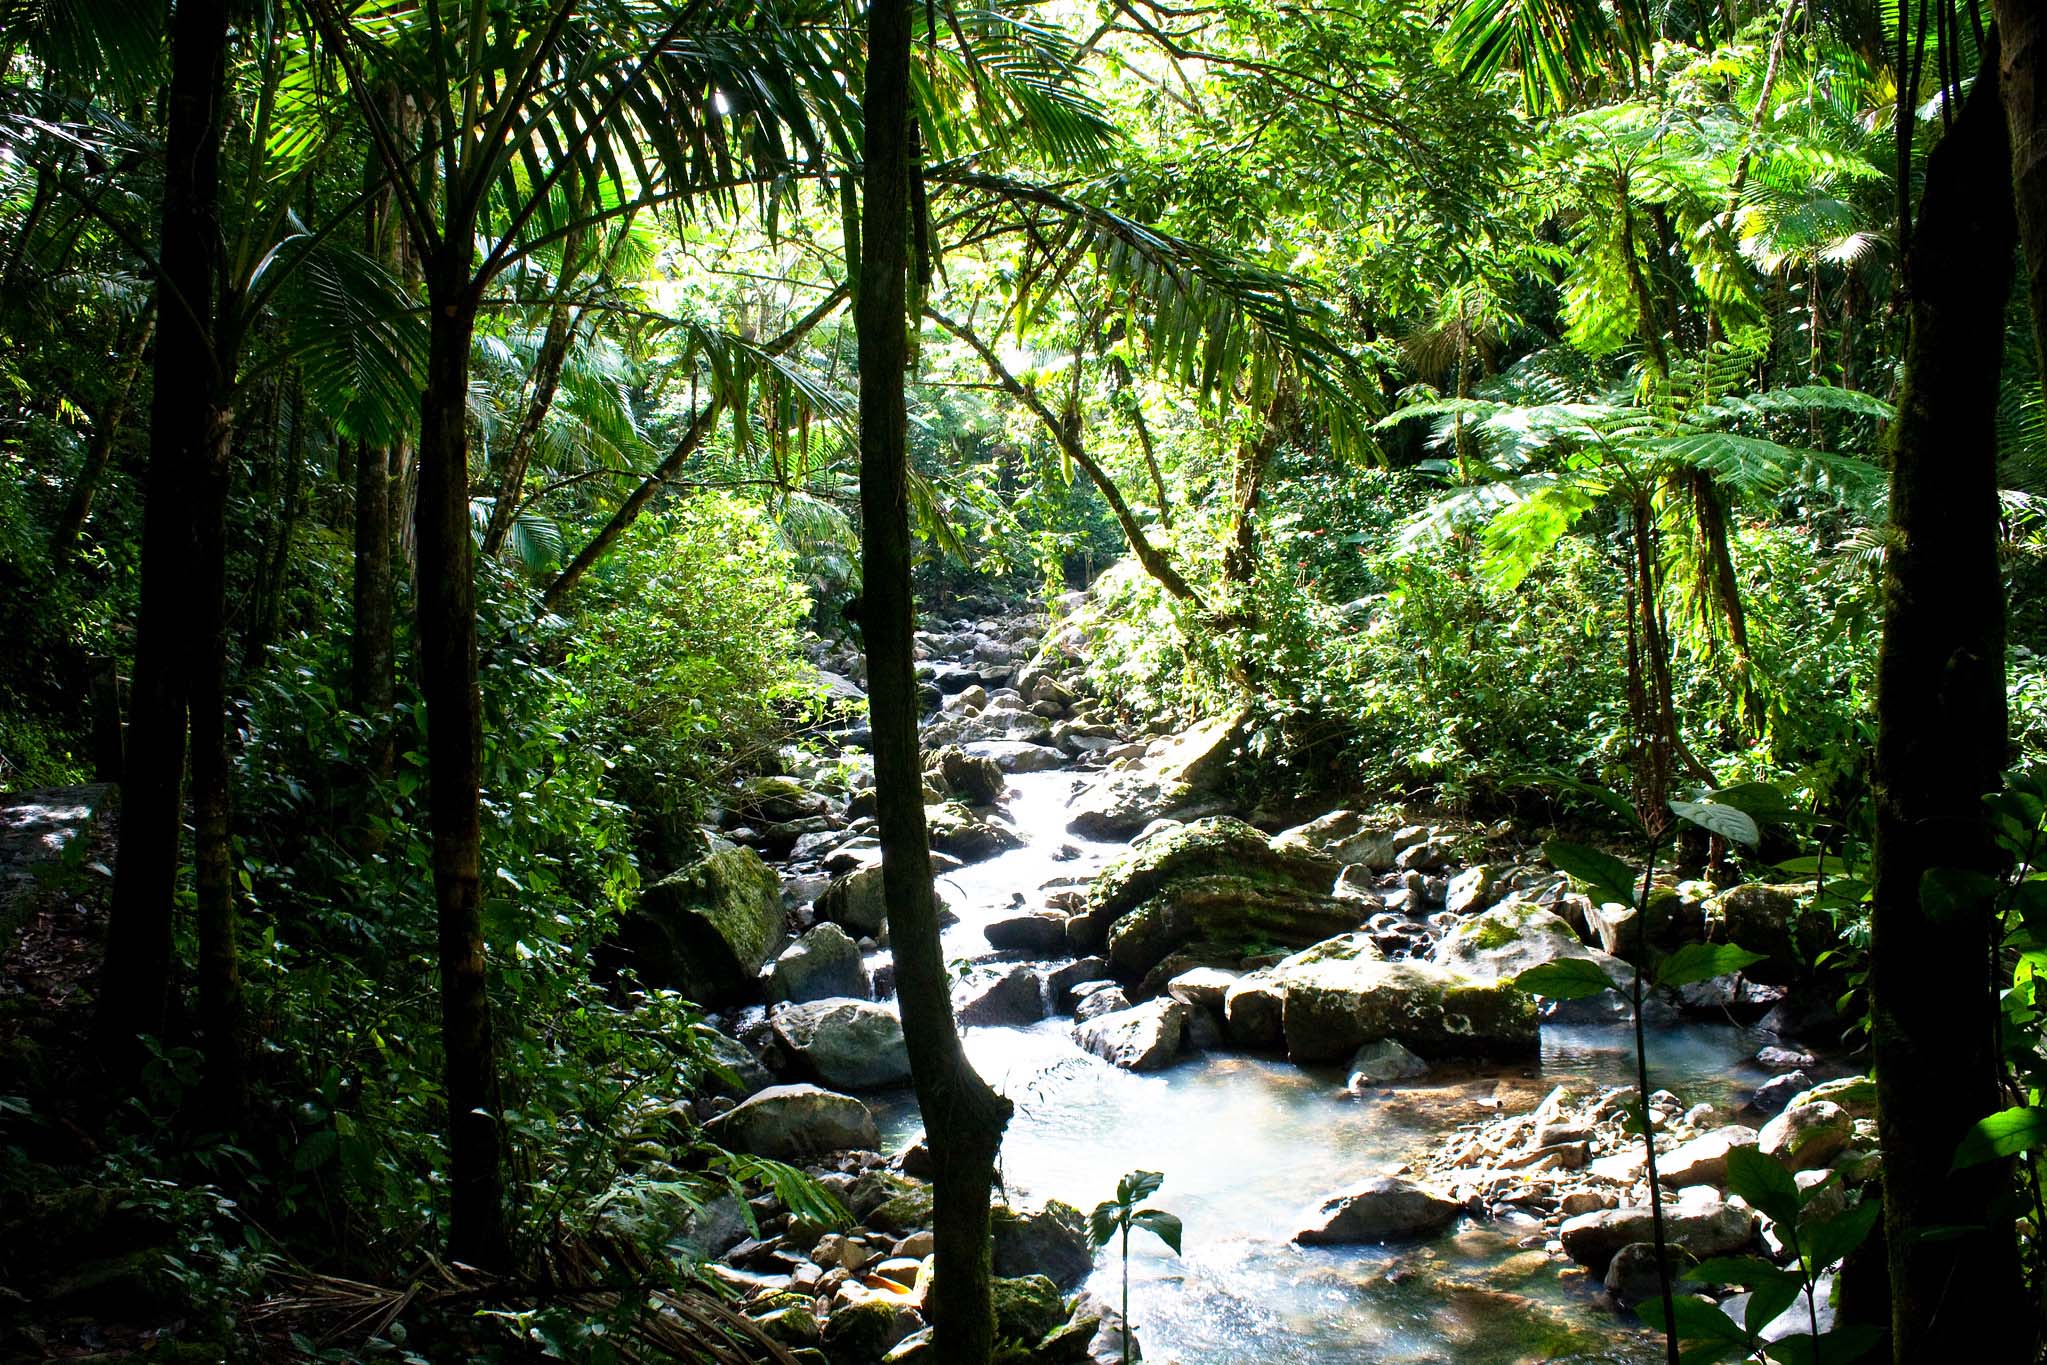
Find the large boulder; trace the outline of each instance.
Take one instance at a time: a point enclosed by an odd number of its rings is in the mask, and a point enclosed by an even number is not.
[[[1079,1209],[1054,1199],[1038,1207],[994,1206],[990,1211],[993,1273],[1004,1276],[1044,1275],[1062,1288],[1070,1288],[1084,1279],[1093,1267],[1093,1251],[1089,1243],[1086,1220]]]
[[[1085,1050],[1121,1068],[1134,1071],[1155,1070],[1171,1065],[1180,1053],[1190,1013],[1189,1006],[1166,996],[1125,1009],[1101,1014],[1080,1023],[1075,1030],[1076,1041]]]
[[[712,1065],[705,1068],[701,1080],[702,1087],[710,1093],[742,1100],[774,1084],[774,1077],[744,1044],[707,1024],[700,1024],[694,1031],[695,1040]]]
[[[957,801],[925,807],[931,847],[970,863],[984,860],[1024,845],[1022,837],[1004,825],[977,815]]]
[[[970,967],[953,987],[954,1014],[958,1023],[964,1026],[1023,1026],[1045,1018],[1048,1013],[1042,979],[1032,967],[1020,964]]]
[[[1750,1209],[1732,1204],[1716,1202],[1697,1206],[1677,1205],[1663,1210],[1666,1241],[1700,1259],[1736,1253],[1745,1249],[1754,1238],[1757,1217]],[[1571,1258],[1603,1275],[1614,1256],[1628,1244],[1654,1241],[1654,1214],[1644,1206],[1593,1211],[1566,1220],[1558,1231],[1565,1251]]]
[[[887,921],[881,866],[876,863],[858,868],[834,878],[816,904],[817,911],[824,919],[841,926],[854,937],[877,937]]]
[[[1070,802],[1069,831],[1083,837],[1102,839],[1126,837],[1138,832],[1153,820],[1185,811],[1212,794],[1227,771],[1229,756],[1239,743],[1248,711],[1190,728],[1154,757],[1133,768],[1105,774]]]
[[[1233,1043],[1243,1048],[1276,1048],[1284,1043],[1283,1011],[1285,987],[1277,974],[1268,970],[1260,970],[1242,977],[1225,991],[1224,1016],[1227,1034]]]
[[[784,1007],[770,1020],[775,1034],[800,1068],[828,1086],[855,1091],[897,1085],[910,1079],[909,1062],[901,1024],[895,1012],[886,1006],[861,999],[826,999]]]
[[[1366,1041],[1389,1038],[1425,1058],[1533,1056],[1539,1049],[1538,1018],[1533,1000],[1506,982],[1479,982],[1426,962],[1377,960],[1361,957],[1310,962],[1284,971],[1283,1029],[1288,1056],[1297,1062],[1331,1061],[1349,1057]]]
[[[1069,761],[1067,756],[1056,748],[1028,741],[1002,739],[973,741],[960,747],[970,756],[992,760],[1002,772],[1010,774],[1045,771],[1065,767]]]
[[[1462,1206],[1411,1182],[1395,1177],[1381,1175],[1321,1202],[1292,1240],[1305,1245],[1380,1243],[1431,1236],[1450,1226],[1462,1211]]]
[[[950,793],[971,805],[988,805],[1000,800],[1007,784],[1002,769],[993,758],[970,754],[956,746],[945,746],[932,753],[926,763],[926,771],[937,775]]]
[[[826,922],[808,930],[778,956],[771,974],[771,989],[776,999],[797,1003],[841,997],[865,997],[869,990],[860,948],[839,924]]]
[[[1282,851],[1323,858],[1342,866],[1359,865],[1377,873],[1391,870],[1401,853],[1428,840],[1428,829],[1407,824],[1396,814],[1371,814],[1350,810],[1337,810],[1274,836],[1273,847]]]
[[[1531,968],[1565,958],[1589,959],[1604,968],[1619,986],[1631,981],[1631,969],[1617,958],[1586,946],[1566,921],[1541,905],[1510,898],[1459,925],[1439,942],[1430,957],[1433,963],[1477,981],[1492,982],[1509,980]]]
[[[1816,957],[1833,943],[1836,936],[1829,915],[1810,905],[1811,887],[1746,884],[1728,890],[1705,904],[1707,935],[1713,941],[1735,944],[1749,951],[1764,954],[1766,959],[1745,973],[1766,981],[1783,982],[1809,970]]]
[[[784,823],[824,814],[830,805],[825,797],[811,791],[795,778],[771,775],[752,778],[742,784],[730,802],[733,812],[747,819],[772,823]]]
[[[1721,1186],[1725,1183],[1729,1156],[1737,1149],[1756,1146],[1758,1139],[1757,1130],[1743,1125],[1727,1125],[1697,1136],[1658,1159],[1661,1184],[1669,1188],[1703,1185]]]
[[[1188,942],[1239,944],[1269,941],[1292,946],[1309,945],[1356,925],[1356,908],[1329,895],[1336,868],[1319,857],[1276,851],[1262,833],[1240,821],[1219,816],[1174,828],[1145,840],[1097,875],[1089,888],[1086,906],[1074,922],[1105,930],[1109,959],[1123,975],[1140,977]]]
[[[754,996],[760,969],[785,929],[779,877],[754,851],[714,838],[709,852],[695,863],[643,889],[633,910],[621,921],[620,940],[641,980],[652,986],[674,990],[701,1005],[718,1006]]]
[[[856,1098],[806,1084],[771,1086],[705,1125],[705,1134],[713,1142],[730,1149],[779,1160],[800,1159],[848,1149],[872,1150],[879,1146],[879,1134],[871,1112]]]
[[[1853,1141],[1855,1120],[1844,1108],[1830,1101],[1822,1099],[1794,1103],[1766,1124],[1759,1135],[1759,1147],[1765,1154],[1777,1157],[1794,1171],[1825,1167]]]

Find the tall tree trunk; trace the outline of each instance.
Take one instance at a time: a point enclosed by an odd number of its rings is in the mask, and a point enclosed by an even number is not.
[[[204,471],[197,485],[193,520],[192,591],[194,595],[193,670],[190,689],[192,797],[194,820],[196,915],[199,943],[199,1012],[204,1058],[203,1089],[206,1127],[232,1132],[239,1128],[245,1097],[241,1018],[241,990],[236,939],[235,882],[231,846],[231,755],[227,680],[229,639],[226,588],[226,509],[232,471],[234,409],[222,403],[211,410]]]
[[[72,549],[87,520],[125,418],[155,327],[154,304],[144,314],[128,349],[128,357],[112,392],[95,416],[92,436],[83,462],[50,537],[50,557],[53,570],[61,574],[70,565]]]
[[[481,546],[484,557],[494,557],[501,552],[514,523],[534,444],[554,402],[572,339],[577,316],[566,302],[557,302],[550,311],[550,318],[536,361],[531,397],[495,485],[492,509]]]
[[[2000,574],[1996,420],[2005,312],[2015,236],[2010,148],[1999,105],[1995,39],[1960,116],[1929,156],[1910,262],[1909,332],[1892,439],[1891,534],[1886,573],[1886,620],[1878,667],[1873,935],[1869,978],[1891,1277],[1893,1358],[1917,1365],[1968,1339],[1980,1359],[2032,1359],[2032,1316],[2022,1310],[2017,1248],[2010,1221],[1991,1212],[2011,1181],[2005,1162],[1950,1171],[1957,1144],[1971,1125],[2000,1106],[1992,922],[1985,906],[1934,918],[1921,903],[1921,878],[1935,866],[1994,870],[1999,863],[1982,797],[1998,787],[2006,759],[2005,628]],[[1958,1224],[1974,1226],[1962,1235],[1926,1235]]]
[[[2047,85],[2042,82],[2039,66],[2047,38],[2047,16],[2035,0],[1994,0],[2000,54],[1999,84],[2011,148],[2016,219],[2028,275],[2028,297],[2035,351],[2043,384],[2047,384]]]
[[[451,1251],[455,1259],[490,1270],[504,1270],[511,1260],[502,1177],[493,1044],[480,894],[480,796],[482,740],[468,479],[467,403],[470,353],[479,294],[469,269],[473,233],[451,221],[442,248],[428,264],[430,337],[419,446],[416,512],[418,649],[422,691],[427,711],[428,798],[433,876],[436,897],[446,1096],[450,1147]]]
[[[173,897],[178,867],[192,630],[188,557],[192,551],[194,487],[204,476],[214,435],[215,394],[221,391],[213,351],[220,149],[226,68],[227,12],[224,0],[181,0],[170,16],[172,53],[158,265],[159,336],[154,359],[149,469],[146,476],[141,585],[128,742],[122,782],[122,826],[97,1019],[107,1062],[117,1077],[133,1068],[136,1035],[162,1033],[169,1005],[173,954]]]
[[[986,1365],[996,1337],[990,1291],[989,1202],[994,1163],[1012,1106],[981,1079],[965,1057],[953,1019],[933,893],[918,744],[907,482],[908,437],[904,385],[908,354],[906,308],[910,157],[911,0],[870,0],[864,114],[866,132],[861,264],[854,311],[858,347],[864,600],[861,620],[868,662],[884,893],[912,1075],[933,1156],[936,1274],[932,1308],[937,1357],[953,1365]]]
[[[276,522],[263,555],[243,651],[244,662],[260,661],[279,629],[294,533],[304,509],[304,449],[306,420],[302,374],[291,375],[290,431],[284,438],[282,485],[273,490],[277,500]]]

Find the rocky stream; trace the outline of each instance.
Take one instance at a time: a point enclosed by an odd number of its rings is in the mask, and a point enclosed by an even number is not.
[[[1590,957],[1624,981],[1637,931],[1659,944],[1726,936],[1772,956],[1751,970],[1650,998],[1651,1105],[1673,1240],[1695,1256],[1778,1251],[1766,1220],[1723,1189],[1727,1152],[1751,1144],[1845,1190],[1874,1171],[1868,1086],[1811,1050],[1831,1036],[1797,990],[1803,914],[1797,888],[1667,885],[1640,912],[1591,904],[1512,831],[1353,805],[1290,823],[1223,797],[1238,725],[1229,718],[1175,734],[1133,732],[1086,694],[1074,597],[1044,612],[942,622],[921,633],[928,807],[959,1021],[973,1062],[1017,1107],[1003,1147],[994,1250],[1001,1329],[1016,1361],[1118,1361],[1120,1263],[1088,1248],[1084,1215],[1132,1169],[1165,1174],[1155,1203],[1185,1220],[1184,1254],[1133,1242],[1131,1316],[1146,1359],[1181,1363],[1659,1361],[1663,1349],[1629,1309],[1656,1286],[1641,1143],[1623,1121],[1634,1095],[1631,1015],[1618,996],[1542,1007],[1506,983],[1522,969],[1561,957]],[[823,746],[785,752],[784,773],[752,779],[734,794],[710,853],[648,888],[627,939],[645,976],[716,1006],[717,1046],[738,1083],[696,1103],[718,1142],[817,1171],[860,1222],[849,1234],[807,1224],[768,1197],[701,1216],[695,1240],[753,1315],[801,1357],[848,1365],[935,1359],[919,1309],[931,1270],[924,1154],[893,992],[860,721],[846,712]],[[834,698],[858,696],[859,660],[847,650],[821,661]],[[1803,1306],[1771,1330],[1806,1330]]]

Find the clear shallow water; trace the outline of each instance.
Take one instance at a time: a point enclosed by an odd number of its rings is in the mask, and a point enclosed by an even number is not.
[[[1185,1256],[1176,1259],[1150,1238],[1133,1242],[1131,1309],[1148,1360],[1183,1365],[1305,1365],[1309,1362],[1454,1362],[1484,1365],[1547,1360],[1650,1362],[1662,1359],[1660,1343],[1601,1303],[1590,1279],[1516,1243],[1539,1229],[1467,1222],[1433,1243],[1390,1248],[1299,1248],[1289,1240],[1309,1205],[1351,1182],[1411,1160],[1461,1123],[1530,1108],[1557,1082],[1631,1083],[1631,1033],[1620,1027],[1545,1028],[1541,1062],[1506,1068],[1449,1068],[1385,1095],[1351,1098],[1334,1070],[1301,1069],[1276,1058],[1219,1053],[1192,1056],[1164,1073],[1125,1073],[1077,1049],[1068,1019],[1054,1018],[1031,1027],[968,1029],[965,1044],[977,1068],[1017,1105],[1003,1148],[1002,1177],[1013,1200],[1059,1198],[1087,1209],[1112,1194],[1119,1176],[1136,1168],[1162,1171],[1166,1182],[1153,1202],[1183,1217]],[[1009,811],[1031,845],[942,879],[960,922],[946,933],[949,958],[988,951],[982,927],[1051,877],[1085,877],[1122,846],[1091,844],[1063,834],[1071,773],[1012,776]],[[1652,1082],[1692,1102],[1733,1099],[1763,1078],[1747,1061],[1759,1044],[1749,1031],[1723,1025],[1694,1025],[1651,1035]],[[891,1150],[922,1128],[906,1092],[874,1103]],[[1118,1262],[1104,1254],[1090,1285],[1112,1300],[1119,1291]],[[1062,843],[1079,849],[1076,859],[1053,859]]]

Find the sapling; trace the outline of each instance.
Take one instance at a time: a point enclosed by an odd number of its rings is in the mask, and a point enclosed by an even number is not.
[[[1133,1227],[1153,1233],[1178,1256],[1181,1250],[1182,1221],[1176,1216],[1158,1209],[1138,1207],[1140,1203],[1161,1188],[1164,1176],[1159,1172],[1133,1171],[1121,1179],[1114,1197],[1099,1204],[1090,1216],[1089,1231],[1091,1245],[1098,1250],[1120,1236],[1121,1271],[1122,1365],[1131,1365],[1132,1339],[1129,1311],[1130,1234]]]

